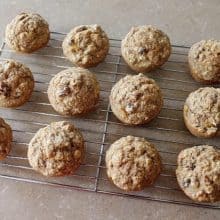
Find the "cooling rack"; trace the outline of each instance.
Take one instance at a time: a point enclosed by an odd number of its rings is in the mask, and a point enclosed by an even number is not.
[[[120,52],[120,40],[114,39],[110,39],[110,51],[104,62],[96,67],[90,69],[96,74],[101,86],[101,97],[98,108],[94,112],[89,114],[82,118],[74,117],[66,117],[58,115],[52,108],[48,101],[47,94],[47,87],[50,80],[56,73],[73,65],[63,57],[61,43],[66,33],[52,32],[50,41],[47,47],[28,55],[17,53],[9,49],[3,40],[0,52],[0,60],[9,59],[15,59],[25,64],[30,67],[34,75],[36,84],[32,97],[25,105],[15,109],[0,109],[0,116],[4,118],[12,127],[14,137],[12,150],[9,156],[0,163],[0,177],[20,181],[60,187],[79,190],[122,196],[147,200],[216,209],[220,209],[220,203],[210,204],[202,203],[196,203],[187,198],[179,188],[175,176],[176,162],[176,158],[179,151],[187,147],[200,144],[209,144],[219,147],[219,139],[215,138],[211,139],[199,139],[191,135],[185,128],[182,117],[182,109],[184,101],[190,92],[202,86],[195,82],[188,73],[187,62],[187,54],[189,47],[177,45],[172,45],[173,51],[168,62],[160,68],[146,75],[155,79],[160,86],[162,90],[164,98],[164,106],[159,116],[149,124],[135,127],[125,125],[118,121],[112,113],[108,99],[109,93],[113,84],[126,74],[133,74],[133,71],[128,68],[121,57]],[[86,141],[86,157],[85,162],[75,174],[67,177],[51,178],[44,177],[32,170],[28,163],[27,156],[27,148],[30,140],[38,129],[45,126],[51,122],[62,120],[67,120],[73,122],[82,132]],[[163,165],[163,170],[156,182],[154,186],[147,188],[140,192],[136,192],[126,193],[116,188],[107,180],[104,160],[106,151],[111,143],[121,137],[129,134],[144,137],[156,145],[162,157]]]

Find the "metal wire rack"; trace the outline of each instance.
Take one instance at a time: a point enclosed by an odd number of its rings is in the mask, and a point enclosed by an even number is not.
[[[185,196],[178,186],[175,178],[176,158],[179,151],[185,148],[198,144],[210,144],[219,147],[219,139],[215,138],[211,139],[199,139],[192,136],[185,128],[182,118],[182,107],[185,99],[190,92],[202,86],[195,82],[188,73],[187,64],[187,54],[189,47],[185,46],[173,45],[173,52],[168,62],[157,70],[147,74],[150,77],[154,78],[161,87],[164,97],[164,106],[159,116],[149,124],[135,127],[124,125],[115,118],[111,111],[108,99],[109,93],[113,84],[126,74],[133,73],[124,62],[120,54],[120,40],[114,39],[110,39],[111,47],[108,55],[105,61],[96,67],[91,69],[96,75],[101,85],[101,99],[98,107],[95,112],[89,114],[82,118],[60,116],[53,110],[47,99],[47,87],[51,77],[61,70],[73,65],[65,59],[62,52],[61,43],[66,33],[52,32],[52,37],[47,47],[28,55],[24,54],[16,53],[8,48],[3,41],[0,51],[0,60],[9,59],[15,59],[24,63],[31,68],[35,78],[36,85],[31,99],[24,106],[14,109],[0,109],[0,115],[12,126],[14,139],[11,153],[5,160],[0,163],[0,177],[20,181],[60,187],[101,193],[155,201],[217,209],[220,209],[220,203],[210,204],[193,202]],[[53,121],[58,121],[65,120],[71,121],[82,131],[86,141],[86,157],[85,162],[75,174],[67,177],[51,178],[46,178],[33,171],[28,163],[26,154],[29,141],[37,130]],[[125,193],[115,187],[108,181],[106,176],[104,158],[106,150],[112,142],[119,138],[129,134],[144,137],[154,143],[161,154],[164,168],[155,185],[140,192]]]

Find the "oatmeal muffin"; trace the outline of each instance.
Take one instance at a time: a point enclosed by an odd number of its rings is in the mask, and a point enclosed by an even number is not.
[[[137,72],[148,72],[164,64],[168,59],[171,53],[171,46],[170,41],[168,37],[165,33],[158,29],[152,26],[139,26],[137,27],[133,27],[130,31],[122,41],[121,48],[121,52],[123,57],[126,62],[130,67],[132,69]]]
[[[196,146],[184,150],[178,155],[176,175],[180,187],[188,197],[195,201],[202,202],[214,202],[220,200],[220,150],[214,148],[214,147],[206,145]]]
[[[48,97],[51,104],[55,110],[59,113],[63,115],[74,115],[83,114],[88,112],[92,110],[97,104],[99,99],[100,87],[95,75],[88,70],[78,67],[74,67],[62,71],[55,75],[50,82],[48,89]]]
[[[111,91],[110,98],[110,102],[112,111],[119,120],[127,124],[134,125],[142,124],[147,123],[158,115],[161,109],[163,104],[163,100],[160,88],[158,86],[155,81],[147,77],[140,73],[141,74],[135,75],[128,75],[118,81],[113,87]]]
[[[32,74],[29,68],[22,64],[16,61],[12,60],[8,60],[0,63],[0,107],[16,107],[20,106],[29,100],[33,91],[34,87],[34,79]]]
[[[82,67],[88,68],[89,67],[95,66],[104,60],[108,52],[109,48],[109,40],[106,34],[99,25],[82,25],[76,27],[69,32],[65,38],[62,45],[64,55],[72,62],[76,65]]]
[[[186,101],[184,105],[183,114],[186,127],[187,127],[192,134],[198,137],[203,137],[207,138],[220,135],[219,124],[220,126],[220,88],[204,87],[206,88],[201,88],[191,93],[190,94],[186,100]]]
[[[157,177],[161,171],[161,159],[159,154],[154,145],[150,143],[143,138],[130,136],[121,138],[112,144],[106,153],[106,159],[107,175],[110,180],[119,188],[126,191],[136,191],[141,190],[145,187],[150,185],[154,183]]]
[[[38,130],[38,131],[32,139],[29,144],[28,151],[28,158],[29,162],[33,169],[45,176],[63,176],[73,174],[82,163],[84,158],[84,142],[82,134],[71,123],[64,121],[55,122],[45,127]]]
[[[34,13],[22,13],[18,15],[7,25],[5,35],[5,40],[8,46],[13,49],[17,51],[26,53],[30,53],[39,49],[47,45],[48,42],[50,37],[49,26],[47,22],[38,14]]]
[[[202,41],[195,43],[190,49],[188,56],[188,60],[191,74],[194,79],[199,82],[208,84],[215,83],[220,83],[220,41],[216,40],[202,40]]]
[[[11,149],[12,135],[12,131],[10,126],[1,118],[0,119],[0,160],[3,160],[9,153]]]

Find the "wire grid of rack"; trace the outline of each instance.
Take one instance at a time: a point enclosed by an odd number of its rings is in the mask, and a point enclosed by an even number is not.
[[[47,87],[50,80],[56,73],[73,65],[63,57],[61,45],[65,33],[52,32],[50,41],[47,47],[28,55],[17,53],[9,49],[5,44],[4,39],[0,52],[0,60],[9,59],[14,59],[24,63],[31,68],[35,78],[35,89],[31,99],[24,105],[15,109],[0,109],[0,116],[4,118],[12,127],[14,137],[12,151],[8,157],[0,163],[0,177],[14,180],[81,190],[123,196],[148,200],[217,209],[220,209],[220,203],[211,204],[201,203],[203,204],[196,203],[187,198],[179,188],[175,177],[176,159],[178,152],[184,148],[199,144],[210,144],[219,147],[219,139],[215,138],[211,139],[199,139],[191,135],[185,128],[182,117],[182,107],[185,99],[190,92],[202,86],[195,82],[188,73],[187,64],[187,54],[189,47],[183,46],[173,45],[173,52],[168,62],[160,68],[146,75],[155,79],[160,86],[164,96],[164,106],[159,116],[149,124],[135,127],[125,125],[118,121],[112,113],[110,107],[108,100],[109,93],[113,84],[126,74],[133,74],[133,71],[128,68],[121,57],[120,52],[120,40],[114,39],[110,39],[111,46],[109,53],[104,62],[96,67],[90,69],[96,74],[101,86],[101,99],[98,107],[95,111],[81,118],[60,116],[54,111],[48,101],[47,94]],[[44,177],[37,173],[29,166],[26,153],[29,142],[37,130],[53,121],[58,121],[65,120],[72,121],[82,132],[86,141],[86,157],[85,162],[75,174],[67,177],[51,178]],[[104,159],[106,150],[112,142],[121,137],[129,134],[144,137],[156,145],[162,157],[163,165],[163,170],[161,174],[154,185],[140,192],[136,192],[126,193],[116,188],[108,181],[106,176]]]

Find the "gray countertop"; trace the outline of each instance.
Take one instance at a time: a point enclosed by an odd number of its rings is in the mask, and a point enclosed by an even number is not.
[[[105,0],[87,0],[83,1],[59,0],[15,0],[11,1],[5,0],[0,0],[0,34],[3,36],[6,24],[17,14],[23,11],[30,11],[39,12],[49,23],[52,31],[68,32],[73,27],[79,24],[85,24],[96,23],[101,25],[106,31],[111,38],[116,38],[120,39],[127,33],[131,26],[143,24],[152,24],[164,30],[170,37],[173,44],[189,45],[202,39],[211,38],[219,39],[220,33],[219,25],[220,15],[220,3],[218,0],[206,1],[188,1],[161,0],[157,1],[145,0],[136,1],[114,0],[109,1]],[[156,202],[139,200],[79,191],[51,187],[44,185],[26,183],[0,178],[0,215],[2,220],[7,219],[38,219],[42,220],[47,219],[103,219],[192,219],[219,219],[219,211],[202,208],[174,205]]]

